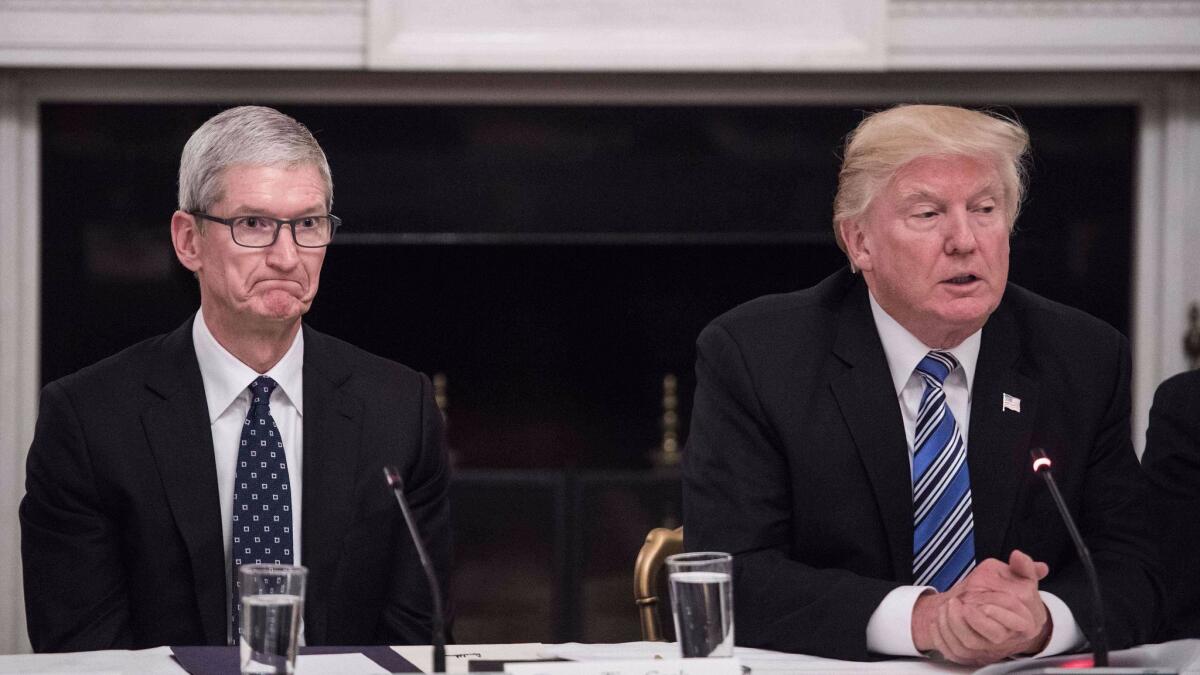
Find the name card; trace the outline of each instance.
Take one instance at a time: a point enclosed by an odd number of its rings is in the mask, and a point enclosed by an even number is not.
[[[563,662],[513,663],[505,665],[505,672],[521,675],[742,675],[742,668],[738,658],[694,658],[692,659],[639,659],[596,661]]]

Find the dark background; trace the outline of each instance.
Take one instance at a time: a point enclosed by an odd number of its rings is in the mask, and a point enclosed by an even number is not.
[[[881,101],[857,106],[275,106],[309,125],[328,155],[335,181],[334,211],[345,223],[326,259],[321,292],[307,320],[316,328],[448,380],[448,430],[458,472],[454,497],[460,642],[618,640],[638,637],[629,572],[648,527],[678,519],[678,479],[669,471],[652,471],[648,453],[658,444],[662,376],[677,373],[684,435],[693,387],[694,338],[712,317],[755,296],[807,287],[845,263],[831,235],[831,209],[842,137]],[[174,259],[168,236],[180,150],[193,130],[227,105],[44,104],[41,109],[43,210],[42,381],[50,381],[182,322],[199,305],[195,281]],[[1028,126],[1034,147],[1030,193],[1013,240],[1011,280],[1049,297],[1082,308],[1129,334],[1136,109],[1128,106],[1025,106],[1006,110]]]

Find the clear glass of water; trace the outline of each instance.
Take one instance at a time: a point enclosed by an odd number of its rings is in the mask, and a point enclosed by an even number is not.
[[[295,671],[297,647],[305,594],[306,568],[294,565],[250,564],[239,567],[240,591],[240,669],[243,674],[292,675]]]
[[[666,559],[672,608],[677,637],[683,658],[704,657],[729,657],[733,655],[734,631],[732,576],[732,557],[729,553],[711,552],[694,552],[670,556]]]

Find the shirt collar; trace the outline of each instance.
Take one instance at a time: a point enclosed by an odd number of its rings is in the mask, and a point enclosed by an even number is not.
[[[193,342],[203,381],[209,416],[211,424],[237,400],[260,374],[239,360],[221,345],[208,328],[200,309],[193,320],[192,334]],[[278,389],[291,402],[299,415],[303,416],[303,397],[302,376],[304,347],[303,330],[299,330],[286,354],[265,374],[278,382]]]
[[[869,292],[870,309],[881,340],[897,396],[904,389],[917,366],[932,348],[924,344],[885,311],[877,302],[872,293]],[[956,347],[942,350],[951,353],[958,361],[964,374],[967,391],[970,393],[980,348],[982,328],[972,334]]]

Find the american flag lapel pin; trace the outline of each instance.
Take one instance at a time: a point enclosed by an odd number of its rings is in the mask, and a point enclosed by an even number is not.
[[[1021,413],[1021,399],[1004,392],[1002,395],[1002,411],[1011,411],[1017,413]]]

